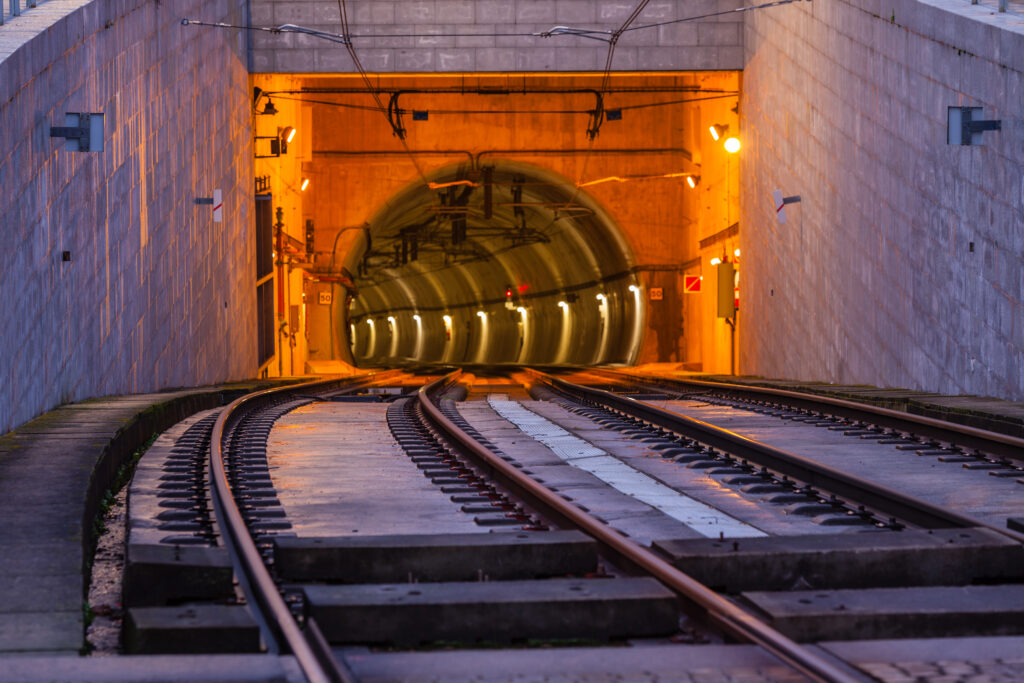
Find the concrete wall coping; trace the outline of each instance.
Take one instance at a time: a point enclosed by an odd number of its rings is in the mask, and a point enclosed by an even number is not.
[[[1024,50],[1020,48],[1024,37],[1024,17],[1018,4],[1015,11],[998,12],[998,0],[985,0],[975,5],[966,0],[855,0],[864,10],[886,19],[894,18],[894,23],[971,55],[1019,70],[1024,70]]]
[[[20,16],[7,19],[5,24],[0,25],[0,106],[12,99],[16,91],[34,75],[40,72],[57,59],[72,44],[85,35],[92,33],[100,20],[100,12],[80,12],[73,22],[65,21],[78,10],[90,4],[93,0],[51,0],[31,9],[23,8]],[[45,42],[44,49],[36,49],[19,53],[22,48],[35,41]],[[140,0],[125,0],[138,3]]]

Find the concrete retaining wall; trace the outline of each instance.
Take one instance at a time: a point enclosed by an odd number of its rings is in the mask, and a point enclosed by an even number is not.
[[[568,35],[541,37],[532,35],[558,26],[613,31],[619,28],[638,4],[633,0],[350,0],[347,4],[354,45],[365,70],[372,72],[404,72],[603,71],[608,50],[606,42]],[[622,36],[615,51],[613,70],[728,70],[742,68],[742,14],[735,13],[632,31]],[[343,45],[306,35],[254,33],[254,72],[348,73],[357,70]],[[340,33],[340,18],[337,0],[251,0],[253,24],[264,26],[292,24]],[[746,4],[738,0],[652,0],[634,23],[635,27],[729,11]]]
[[[244,1],[154,3],[141,0],[51,0],[0,26],[0,205],[5,258],[0,259],[0,433],[61,403],[97,396],[200,384],[251,376],[255,370],[255,304],[250,121],[244,35],[236,31],[198,31],[179,25],[183,13],[210,21],[243,22]],[[51,125],[63,126],[67,111],[104,112],[105,150],[93,153],[72,153],[49,135]],[[210,206],[195,206],[195,197],[210,197],[214,188],[223,189],[225,221],[213,224]]]
[[[743,255],[740,371],[761,375],[1024,398],[1024,129],[1024,23],[1019,14],[997,14],[994,3],[976,5],[952,0],[817,0],[749,14],[745,34],[746,59],[741,107],[744,148],[742,154],[741,235]],[[947,106],[983,106],[985,118],[1002,120],[1002,131],[984,133],[984,147],[959,147],[946,144]],[[787,208],[789,222],[777,224],[771,196],[773,188],[803,200]]]

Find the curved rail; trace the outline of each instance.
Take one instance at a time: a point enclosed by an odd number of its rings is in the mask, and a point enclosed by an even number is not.
[[[822,658],[773,629],[676,568],[647,549],[624,537],[613,529],[559,496],[492,453],[447,418],[429,397],[437,390],[448,386],[462,371],[456,371],[419,389],[418,400],[424,412],[439,430],[466,450],[489,475],[494,477],[552,518],[567,526],[579,529],[593,538],[610,554],[648,573],[672,590],[710,622],[736,638],[759,645],[802,673],[818,681],[851,681],[855,680]]]
[[[240,420],[242,413],[259,409],[269,401],[291,397],[307,392],[359,387],[388,378],[399,371],[389,371],[339,380],[324,380],[259,391],[239,398],[222,410],[214,425],[211,439],[209,472],[211,497],[226,546],[241,569],[249,589],[247,597],[259,610],[282,651],[289,651],[294,655],[303,674],[310,683],[331,683],[339,679],[346,680],[344,673],[333,670],[322,660],[322,656],[298,626],[265,565],[244,521],[229,485],[223,454],[223,442],[228,422]]]
[[[740,458],[863,505],[885,515],[926,528],[965,528],[982,526],[1017,540],[1024,538],[1019,534],[955,513],[923,500],[795,454],[787,452],[708,423],[610,392],[574,384],[527,368],[528,374],[558,391],[596,402],[668,430],[686,434],[701,442]]]
[[[910,433],[920,436],[977,450],[1024,464],[1024,439],[987,430],[896,410],[837,398],[782,389],[697,380],[643,375],[616,370],[590,370],[595,374],[642,383],[652,382],[674,387],[690,387],[703,390],[714,390],[755,399],[771,398],[803,410],[826,411],[838,417],[876,425],[883,428]]]

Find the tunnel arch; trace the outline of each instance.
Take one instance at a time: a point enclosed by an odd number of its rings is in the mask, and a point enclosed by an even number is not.
[[[571,181],[543,167],[502,159],[476,160],[472,163],[454,164],[436,169],[391,196],[369,219],[367,236],[345,254],[345,265],[355,276],[356,291],[342,324],[354,359],[358,366],[440,362],[456,364],[594,364],[635,362],[640,346],[645,312],[636,292],[635,259],[623,232],[604,208]]]

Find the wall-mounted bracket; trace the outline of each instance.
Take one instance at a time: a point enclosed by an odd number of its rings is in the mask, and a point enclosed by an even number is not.
[[[194,205],[213,206],[213,221],[218,223],[223,221],[223,209],[222,190],[216,188],[213,192],[213,197],[198,197],[194,199]]]
[[[947,108],[947,143],[952,145],[975,146],[983,144],[983,131],[1001,130],[1001,120],[985,120],[981,119],[983,108],[979,107],[951,107]]]
[[[65,139],[65,149],[72,151],[91,151],[96,152],[103,151],[103,113],[72,113],[65,113],[65,125],[61,127],[50,127],[50,138],[60,137]]]

